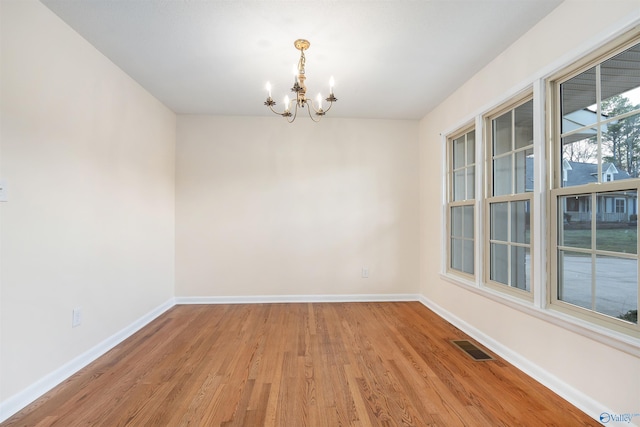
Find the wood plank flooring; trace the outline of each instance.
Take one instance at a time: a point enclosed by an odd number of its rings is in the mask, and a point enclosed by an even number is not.
[[[357,426],[583,426],[599,424],[551,391],[497,357],[491,361],[475,362],[449,341],[469,338],[416,301],[388,303],[314,303],[175,306],[139,332],[2,424],[8,426]]]

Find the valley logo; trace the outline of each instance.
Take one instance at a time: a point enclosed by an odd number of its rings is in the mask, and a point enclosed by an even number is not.
[[[632,418],[639,416],[640,418],[640,413],[625,413],[617,414],[606,412],[601,413],[599,418],[601,423],[606,424],[610,422],[620,422],[631,423]]]

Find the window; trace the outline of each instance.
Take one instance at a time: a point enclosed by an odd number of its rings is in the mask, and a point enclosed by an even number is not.
[[[532,306],[562,325],[570,315],[579,322],[566,322],[567,327],[610,339],[616,337],[603,328],[640,338],[640,326],[637,315],[640,304],[640,243],[638,239],[638,195],[640,191],[640,29],[636,29],[615,42],[548,78],[536,80],[528,91],[519,93],[503,105],[474,117],[478,127],[465,126],[445,139],[447,160],[446,215],[447,227],[443,234],[447,256],[443,263],[452,282],[464,285],[475,284],[474,292],[486,292],[489,297],[516,308]]]
[[[574,69],[551,82],[551,123],[553,127],[552,159],[554,165],[551,195],[551,211],[556,213],[551,222],[551,259],[550,302],[552,307],[619,330],[640,334],[637,317],[639,290],[638,274],[639,270],[637,208],[640,166],[640,39],[636,39],[578,69]]]
[[[534,149],[533,148],[533,101],[530,96],[486,117],[488,165],[488,194],[486,199],[487,225],[488,230],[485,251],[487,259],[485,283],[523,297],[531,298],[531,242],[530,215],[532,206]]]
[[[447,142],[448,147],[449,181],[448,201],[449,249],[448,269],[468,275],[474,275],[475,237],[474,223],[475,219],[475,130],[470,130],[453,138],[449,138]]]

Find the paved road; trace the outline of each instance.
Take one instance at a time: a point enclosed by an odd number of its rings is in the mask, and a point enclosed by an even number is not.
[[[596,264],[596,274],[595,305],[596,311],[616,317],[630,310],[636,310],[638,298],[637,283],[638,277],[637,264],[636,260],[630,260],[606,257],[598,257]],[[586,308],[592,309],[591,268],[591,257],[565,255],[564,260],[564,285],[561,300]]]

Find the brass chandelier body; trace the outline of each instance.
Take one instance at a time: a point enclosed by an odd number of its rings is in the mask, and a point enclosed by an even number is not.
[[[271,95],[271,85],[267,83],[268,96],[264,104],[270,108],[272,112],[284,117],[290,123],[294,121],[297,117],[298,109],[307,109],[309,116],[314,122],[318,122],[331,108],[333,104],[337,99],[333,93],[333,78],[331,78],[330,85],[330,95],[324,100],[330,103],[326,109],[323,109],[320,96],[319,94],[317,105],[310,99],[306,97],[307,88],[305,82],[306,78],[305,73],[305,64],[306,60],[304,52],[310,45],[309,41],[303,39],[299,39],[294,42],[294,46],[300,51],[300,57],[297,67],[297,72],[294,84],[291,91],[296,93],[295,99],[290,100],[287,96],[284,102],[285,112],[278,112],[273,108],[276,104]]]

